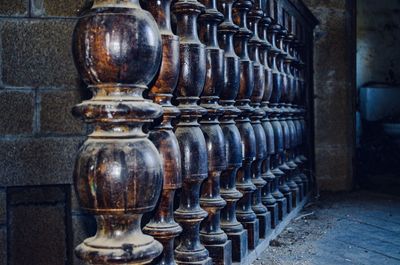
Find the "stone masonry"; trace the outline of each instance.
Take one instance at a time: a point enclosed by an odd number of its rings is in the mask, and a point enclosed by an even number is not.
[[[71,115],[71,107],[89,96],[82,94],[82,84],[75,69],[71,53],[71,35],[78,14],[89,4],[82,0],[16,0],[14,1],[0,1],[0,189],[0,265],[63,265],[80,264],[73,254],[73,249],[76,244],[94,232],[94,220],[80,212],[71,190],[73,164],[78,149],[89,129]]]

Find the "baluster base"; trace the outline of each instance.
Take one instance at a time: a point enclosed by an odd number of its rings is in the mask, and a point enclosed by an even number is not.
[[[266,238],[266,237],[271,231],[271,213],[269,212],[268,212],[261,214],[257,214],[257,216],[259,223],[259,238],[262,239]]]
[[[75,249],[75,253],[79,258],[85,260],[89,264],[103,265],[110,264],[116,264],[123,260],[125,265],[142,264],[150,264],[162,251],[162,246],[159,242],[154,240],[150,236],[142,235],[146,244],[139,245],[138,241],[132,240],[132,237],[124,243],[121,243],[120,247],[116,246],[110,248],[107,246],[102,246],[96,243],[96,237],[92,237],[87,239]],[[135,241],[135,244],[131,243]]]
[[[294,180],[297,185],[299,189],[299,196],[298,200],[299,202],[303,201],[304,197],[305,197],[305,193],[303,183],[301,179],[299,178],[297,178]]]
[[[232,261],[235,262],[242,262],[247,255],[248,253],[248,235],[247,230],[242,230],[242,231],[235,233],[227,233],[228,237],[228,238],[232,243]]]
[[[242,223],[244,227],[247,230],[248,234],[248,249],[252,250],[255,249],[259,242],[259,220],[257,219],[251,222],[244,222]]]
[[[283,198],[276,199],[276,200],[278,204],[278,217],[281,222],[288,213],[287,208],[288,202],[287,204],[287,200],[284,196]]]
[[[210,257],[204,260],[198,261],[199,260],[187,261],[181,261],[175,260],[176,264],[179,265],[213,265],[212,259]]]
[[[301,179],[303,183],[304,189],[304,197],[307,196],[308,193],[310,189],[310,183],[307,176],[303,173],[300,173],[299,176]]]
[[[232,246],[232,242],[229,240],[224,243],[225,244],[217,245],[204,245],[207,249],[209,251],[209,255],[212,259],[213,264],[216,265],[231,265],[232,263],[232,258],[231,254],[233,249]]]
[[[287,213],[290,213],[291,212],[293,208],[293,203],[292,205],[293,199],[292,193],[293,192],[289,191],[282,194],[285,196],[286,200],[286,205],[287,203],[286,207]]]
[[[271,216],[271,228],[273,229],[278,225],[279,221],[278,205],[276,202],[275,204],[266,206]]]
[[[297,206],[298,204],[299,206],[300,200],[300,192],[299,188],[294,188],[296,189],[291,189],[292,195],[292,208],[296,208]]]

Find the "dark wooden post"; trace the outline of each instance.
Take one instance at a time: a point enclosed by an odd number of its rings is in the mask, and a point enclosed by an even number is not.
[[[259,237],[264,239],[271,226],[271,216],[267,209],[261,202],[261,194],[262,188],[266,185],[266,181],[261,177],[262,169],[262,164],[266,158],[267,154],[267,144],[265,132],[263,127],[261,124],[261,120],[265,114],[264,110],[260,108],[260,104],[263,98],[265,87],[265,70],[260,61],[260,55],[259,50],[262,44],[262,42],[258,35],[258,24],[263,15],[263,11],[261,9],[261,1],[257,0],[248,15],[249,19],[249,26],[252,30],[253,34],[249,42],[250,58],[253,62],[254,70],[254,87],[251,99],[251,105],[254,109],[250,119],[255,133],[256,145],[256,158],[252,165],[252,180],[257,189],[253,194],[252,203],[252,209],[256,214],[259,221]]]
[[[200,203],[201,207],[208,212],[208,217],[203,221],[200,233],[200,239],[209,252],[214,264],[231,264],[232,260],[231,256],[232,246],[225,233],[220,226],[220,211],[227,204],[220,195],[220,175],[222,171],[226,169],[226,156],[224,135],[220,126],[218,119],[222,114],[222,107],[218,104],[219,96],[224,86],[224,51],[219,46],[217,36],[217,27],[223,20],[223,15],[217,10],[216,0],[201,0],[206,8],[199,18],[199,26],[200,38],[206,46],[206,81],[200,100],[200,105],[208,111],[200,121],[202,131],[206,140],[208,156],[208,177],[202,187]]]
[[[286,19],[286,26],[288,30],[288,34],[286,40],[286,51],[288,55],[286,61],[286,72],[290,81],[290,85],[289,108],[289,116],[288,123],[292,138],[291,143],[291,148],[288,153],[289,156],[288,165],[294,169],[291,182],[292,180],[297,186],[297,187],[291,183],[289,185],[292,191],[293,199],[293,203],[295,207],[303,198],[304,194],[304,186],[302,180],[299,175],[300,171],[299,163],[300,161],[296,159],[296,150],[299,141],[299,137],[295,122],[296,117],[295,116],[298,111],[295,100],[296,94],[298,89],[298,85],[297,80],[295,75],[296,63],[295,50],[294,48],[296,36],[295,35],[295,17],[287,14]]]
[[[144,228],[145,232],[153,236],[163,244],[163,251],[162,255],[152,262],[155,264],[170,265],[176,264],[174,258],[174,240],[180,233],[182,229],[174,220],[173,212],[175,191],[182,186],[181,171],[181,156],[178,142],[174,133],[171,123],[179,114],[179,109],[171,104],[172,95],[177,85],[179,74],[179,38],[172,33],[170,19],[170,10],[171,0],[166,0],[158,1],[153,0],[149,1],[144,1],[144,6],[155,18],[161,33],[163,48],[163,54],[161,67],[159,71],[157,79],[150,91],[149,95],[154,102],[162,106],[164,113],[160,123],[155,124],[154,128],[150,131],[149,138],[155,145],[161,156],[164,174],[163,179],[163,188],[161,197],[157,208],[151,220]]]
[[[180,38],[180,72],[176,99],[181,113],[175,132],[178,140],[181,152],[183,185],[180,197],[180,203],[179,207],[175,213],[175,218],[179,222],[183,229],[180,238],[180,244],[175,250],[175,257],[177,264],[211,264],[208,251],[200,242],[199,231],[201,221],[209,215],[200,206],[199,200],[200,194],[200,187],[202,183],[207,177],[208,173],[207,152],[206,142],[197,120],[207,111],[197,104],[205,83],[206,71],[206,63],[205,46],[200,42],[197,32],[197,19],[200,13],[204,10],[204,6],[197,1],[193,0],[177,0],[173,8],[177,22],[177,34]]]
[[[304,48],[303,37],[303,32],[302,25],[299,23],[292,16],[292,31],[295,32],[295,37],[293,41],[293,55],[294,59],[293,63],[294,67],[294,77],[296,81],[296,87],[294,100],[295,114],[294,121],[297,133],[298,141],[297,146],[295,151],[296,155],[295,161],[298,166],[298,177],[301,181],[303,189],[303,196],[307,195],[310,188],[310,182],[308,178],[304,172],[305,164],[307,160],[303,153],[304,149],[304,143],[306,142],[305,129],[304,124],[305,126],[304,116],[305,112],[304,105],[305,82],[304,77],[304,72],[305,64],[302,59],[302,49]]]
[[[292,202],[292,207],[296,207],[299,202],[299,187],[293,180],[297,165],[293,162],[291,152],[295,139],[295,129],[291,121],[292,117],[292,111],[291,104],[293,100],[293,91],[294,87],[293,82],[293,78],[290,69],[293,59],[290,53],[290,44],[294,36],[290,34],[290,29],[288,25],[290,24],[289,17],[286,11],[282,8],[281,8],[283,28],[280,41],[282,53],[281,64],[281,71],[284,73],[286,81],[286,86],[285,95],[282,106],[282,108],[284,113],[282,121],[285,123],[283,127],[285,131],[287,128],[288,139],[287,137],[285,144],[285,149],[283,155],[284,161],[282,167],[286,174],[286,184],[291,193]]]
[[[267,148],[267,156],[263,163],[262,176],[267,182],[267,183],[262,190],[262,194],[261,196],[262,202],[267,208],[271,215],[271,227],[274,229],[279,222],[278,213],[278,205],[276,200],[272,195],[271,189],[275,178],[270,168],[271,160],[271,155],[273,155],[275,151],[274,134],[273,128],[270,121],[271,108],[269,106],[269,102],[272,94],[273,84],[273,80],[272,71],[269,58],[269,52],[271,48],[271,44],[268,40],[268,28],[272,21],[270,15],[268,3],[265,1],[264,8],[264,15],[260,23],[259,29],[262,41],[261,50],[261,60],[264,66],[265,72],[265,89],[262,101],[261,106],[265,112],[265,115],[262,120],[262,125],[266,134]]]
[[[143,214],[154,209],[160,194],[162,185],[162,168],[159,155],[154,145],[141,130],[143,125],[162,115],[162,107],[142,98],[142,94],[156,74],[161,61],[161,37],[154,20],[148,12],[142,10],[138,0],[123,1],[111,0],[105,1],[95,0],[92,9],[77,21],[73,37],[73,53],[77,69],[93,94],[92,98],[76,106],[73,110],[74,114],[94,125],[94,130],[79,151],[75,166],[74,182],[80,204],[83,209],[96,216],[97,224],[97,232],[95,236],[87,239],[76,248],[76,255],[88,264],[148,264],[162,252],[162,245],[151,236],[142,234],[140,223]]]
[[[253,63],[250,59],[248,53],[248,42],[252,35],[251,31],[247,27],[247,14],[252,6],[252,1],[240,0],[235,2],[234,7],[235,22],[239,25],[240,29],[235,35],[235,47],[236,51],[240,56],[240,87],[236,102],[236,106],[241,110],[241,114],[236,119],[236,124],[240,132],[242,144],[242,167],[238,170],[237,177],[237,187],[244,196],[238,201],[237,208],[237,215],[238,219],[248,231],[248,245],[249,249],[254,249],[258,243],[259,233],[259,222],[251,206],[252,202],[252,194],[256,189],[251,180],[251,168],[256,156],[256,143],[255,134],[249,118],[252,114],[253,108],[249,106],[251,96],[254,88],[254,68]]]
[[[286,150],[290,144],[290,139],[289,130],[286,121],[286,112],[285,103],[287,98],[288,92],[287,77],[284,71],[283,63],[286,56],[286,53],[283,46],[283,39],[286,33],[286,29],[282,27],[283,15],[280,8],[279,4],[275,2],[274,10],[275,16],[275,26],[276,32],[275,37],[276,47],[278,48],[279,52],[276,59],[277,61],[278,70],[280,75],[280,84],[279,88],[280,92],[280,96],[278,101],[276,110],[277,118],[281,125],[282,133],[282,140],[283,148],[279,149],[279,153],[277,156],[277,165],[283,174],[281,173],[279,185],[279,190],[282,192],[286,199],[287,205],[287,212],[291,212],[292,208],[292,193],[289,187],[286,182],[291,170],[286,163],[285,149]]]
[[[273,193],[272,193],[278,204],[278,216],[281,221],[287,213],[287,207],[288,203],[286,198],[279,189],[279,186],[284,174],[279,168],[280,162],[280,155],[283,151],[283,135],[281,123],[279,121],[280,111],[278,107],[282,92],[281,90],[282,78],[277,65],[277,58],[280,53],[277,44],[276,36],[280,28],[277,22],[277,3],[275,0],[271,0],[269,3],[269,10],[272,20],[272,22],[269,27],[268,36],[271,46],[269,54],[269,59],[271,63],[273,82],[272,94],[270,100],[271,104],[271,124],[273,129],[274,139],[274,144],[275,148],[271,164],[272,168],[272,172],[275,177],[272,187]]]
[[[221,195],[227,203],[226,207],[221,210],[221,226],[232,242],[232,260],[235,262],[241,262],[247,254],[248,245],[247,242],[247,230],[243,229],[242,224],[237,221],[236,212],[236,207],[237,201],[243,196],[236,188],[236,175],[238,170],[242,165],[242,150],[240,133],[233,120],[240,114],[240,110],[234,106],[235,100],[239,91],[240,79],[240,65],[239,58],[234,51],[233,36],[238,31],[239,27],[234,24],[232,18],[232,8],[234,0],[221,0],[218,5],[225,17],[224,22],[220,24],[218,29],[220,46],[224,48],[225,54],[225,61],[224,84],[222,92],[220,96],[220,103],[223,107],[223,115],[220,119],[221,127],[224,133],[227,163],[227,168],[221,173]]]

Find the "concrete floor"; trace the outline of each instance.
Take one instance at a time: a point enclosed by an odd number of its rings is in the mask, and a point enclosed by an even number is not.
[[[395,197],[363,191],[346,194],[322,194],[318,201],[309,203],[301,213],[291,222],[280,236],[271,242],[269,247],[257,261],[252,264],[256,265],[289,265],[293,264],[310,265],[364,264],[385,265],[400,265],[400,197]]]

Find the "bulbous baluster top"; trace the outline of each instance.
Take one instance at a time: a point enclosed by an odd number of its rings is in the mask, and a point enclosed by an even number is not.
[[[239,27],[233,23],[232,12],[233,4],[236,0],[223,0],[219,2],[219,9],[223,12],[225,20],[219,25],[218,30],[219,42],[220,46],[224,49],[225,55],[225,65],[224,84],[222,92],[220,96],[220,103],[225,106],[228,105],[232,106],[229,110],[236,112],[238,115],[238,111],[234,106],[233,108],[234,101],[239,91],[240,81],[240,71],[239,58],[236,54],[234,48],[234,42],[233,37],[235,33],[239,30]]]
[[[248,50],[248,43],[253,33],[248,29],[247,24],[247,15],[250,10],[252,6],[252,1],[240,0],[234,3],[234,20],[236,24],[240,27],[238,32],[235,35],[235,52],[239,55],[241,63],[241,69],[240,88],[236,103],[238,107],[242,110],[242,114],[246,115],[250,115],[252,108],[248,105],[254,88],[254,73],[253,62],[250,60]]]

